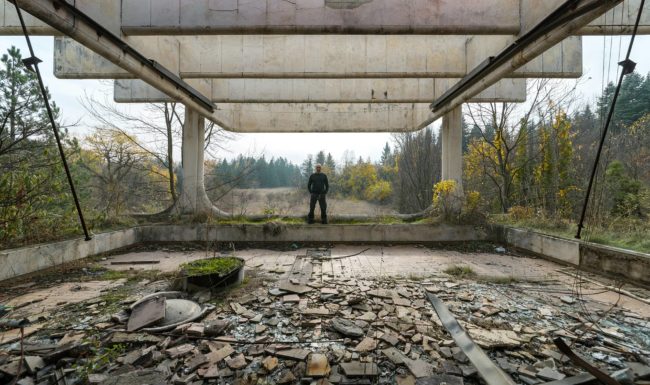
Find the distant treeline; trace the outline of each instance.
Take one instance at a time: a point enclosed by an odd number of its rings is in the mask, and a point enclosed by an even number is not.
[[[300,168],[283,157],[273,158],[267,161],[265,157],[255,158],[249,156],[245,157],[241,155],[230,161],[226,159],[216,162],[207,170],[209,180],[213,178],[221,185],[226,184],[233,188],[264,188],[287,187],[297,186],[301,180],[301,175]]]

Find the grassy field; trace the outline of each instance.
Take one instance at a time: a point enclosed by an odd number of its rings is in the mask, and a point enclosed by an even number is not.
[[[271,189],[235,189],[230,192],[214,203],[216,206],[234,216],[257,215],[276,215],[280,216],[307,215],[309,208],[309,195],[304,189],[290,188],[275,188]],[[327,195],[328,215],[334,216],[338,214],[355,215],[369,215],[378,216],[393,215],[397,212],[388,206],[383,206],[369,202]],[[319,217],[319,209],[317,204],[315,217]]]

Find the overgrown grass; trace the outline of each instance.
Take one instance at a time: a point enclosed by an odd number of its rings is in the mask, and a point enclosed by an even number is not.
[[[209,274],[226,274],[236,269],[242,265],[242,261],[233,257],[224,257],[222,258],[210,258],[197,260],[180,265],[180,270],[188,276],[197,276]]]
[[[471,278],[477,276],[473,269],[469,266],[463,265],[452,265],[445,269],[443,272],[449,275],[459,278]]]

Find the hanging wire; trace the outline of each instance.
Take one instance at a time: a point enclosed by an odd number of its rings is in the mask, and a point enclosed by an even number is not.
[[[29,58],[22,60],[28,70],[36,73],[41,93],[55,138],[63,166],[65,170],[68,182],[73,198],[86,241],[91,240],[83,215],[72,177],[65,155],[58,130],[50,104],[46,89],[44,85],[38,65],[42,61],[35,56],[29,35],[17,0],[13,0],[29,50],[30,54]]]
[[[600,141],[598,149],[590,177],[577,232],[575,238],[580,240],[582,230],[584,226],[584,221],[594,180],[598,167],[603,147],[613,114],[620,91],[624,76],[633,72],[636,64],[630,58],[631,53],[645,2],[645,0],[641,0],[638,13],[628,47],[625,60],[618,63],[622,66],[621,72],[608,113],[603,132]]]

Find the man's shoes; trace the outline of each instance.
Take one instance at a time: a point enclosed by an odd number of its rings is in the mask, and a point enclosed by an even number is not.
[[[328,224],[328,223],[327,219],[324,219],[320,222],[323,224]]]
[[[312,219],[308,219],[307,223],[310,224],[314,224],[314,220]]]

